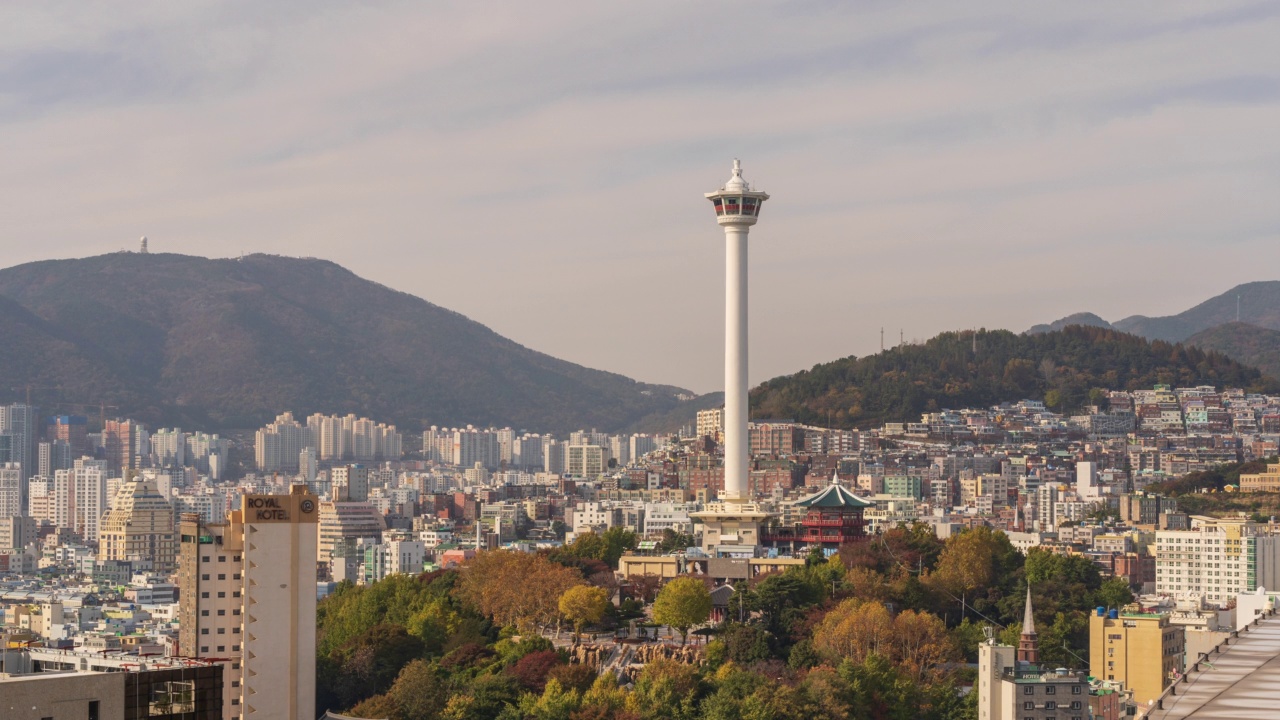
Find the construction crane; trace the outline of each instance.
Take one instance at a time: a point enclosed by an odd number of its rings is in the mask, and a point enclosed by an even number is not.
[[[61,388],[56,386],[40,386],[31,384],[27,384],[23,386],[11,387],[10,390],[15,392],[25,390],[25,399],[26,405],[31,406],[31,390],[61,390]]]

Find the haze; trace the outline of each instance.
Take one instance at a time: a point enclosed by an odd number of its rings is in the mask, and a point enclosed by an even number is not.
[[[1086,309],[1108,318],[1175,313],[1245,280],[1276,279],[1280,228],[1280,3],[963,3],[947,2],[345,3],[307,2],[8,3],[0,16],[0,265],[131,249],[145,233],[153,251],[225,256],[254,252],[327,257],[369,278],[463,313],[532,348],[579,363],[706,392],[722,383],[723,237],[702,194],[726,181],[733,157],[741,157],[747,178],[772,194],[752,235],[752,381],[759,381],[843,356],[876,352],[883,326],[887,343],[973,326],[1022,328]]]

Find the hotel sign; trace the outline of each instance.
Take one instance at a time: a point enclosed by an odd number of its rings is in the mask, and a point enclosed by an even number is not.
[[[246,523],[279,523],[316,522],[316,500],[313,495],[245,495],[243,499],[243,510]]]

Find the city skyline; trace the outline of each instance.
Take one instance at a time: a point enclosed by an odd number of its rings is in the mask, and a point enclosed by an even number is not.
[[[1271,6],[1110,8],[1105,19],[1084,8],[904,8],[813,4],[731,13],[728,6],[653,5],[640,18],[592,5],[490,10],[389,5],[359,9],[288,6],[156,6],[96,11],[45,5],[1,10],[7,26],[24,28],[0,43],[7,93],[0,103],[0,142],[11,162],[0,173],[0,186],[12,200],[3,242],[6,264],[132,248],[147,234],[154,251],[233,257],[243,251],[323,257],[474,319],[525,345],[580,364],[703,392],[719,389],[721,336],[714,324],[719,244],[697,197],[735,155],[779,198],[755,247],[752,384],[839,357],[878,351],[881,326],[891,340],[980,325],[1015,330],[1086,309],[1107,318],[1173,313],[1244,281],[1264,279],[1274,259],[1276,174],[1277,64],[1268,42],[1280,24],[1280,11]],[[581,326],[608,327],[637,308],[665,320],[662,338],[639,332],[582,333]],[[649,214],[619,223],[618,207],[639,197]],[[1212,252],[1251,263],[1185,263]],[[583,323],[562,322],[568,306]]]

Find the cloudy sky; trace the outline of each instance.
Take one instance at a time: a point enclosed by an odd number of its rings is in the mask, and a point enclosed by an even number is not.
[[[889,341],[976,326],[1016,329],[1086,309],[1108,318],[1174,313],[1241,282],[1280,277],[1280,3],[770,2],[185,2],[5,3],[0,16],[0,265],[132,249],[145,233],[155,250],[221,256],[260,252],[328,258],[376,281],[457,310],[532,348],[584,364],[703,391],[719,389],[722,375],[723,240],[702,193],[720,186],[738,156],[748,179],[773,195],[751,237],[752,379],[758,381],[843,356],[878,351],[882,326]]]

